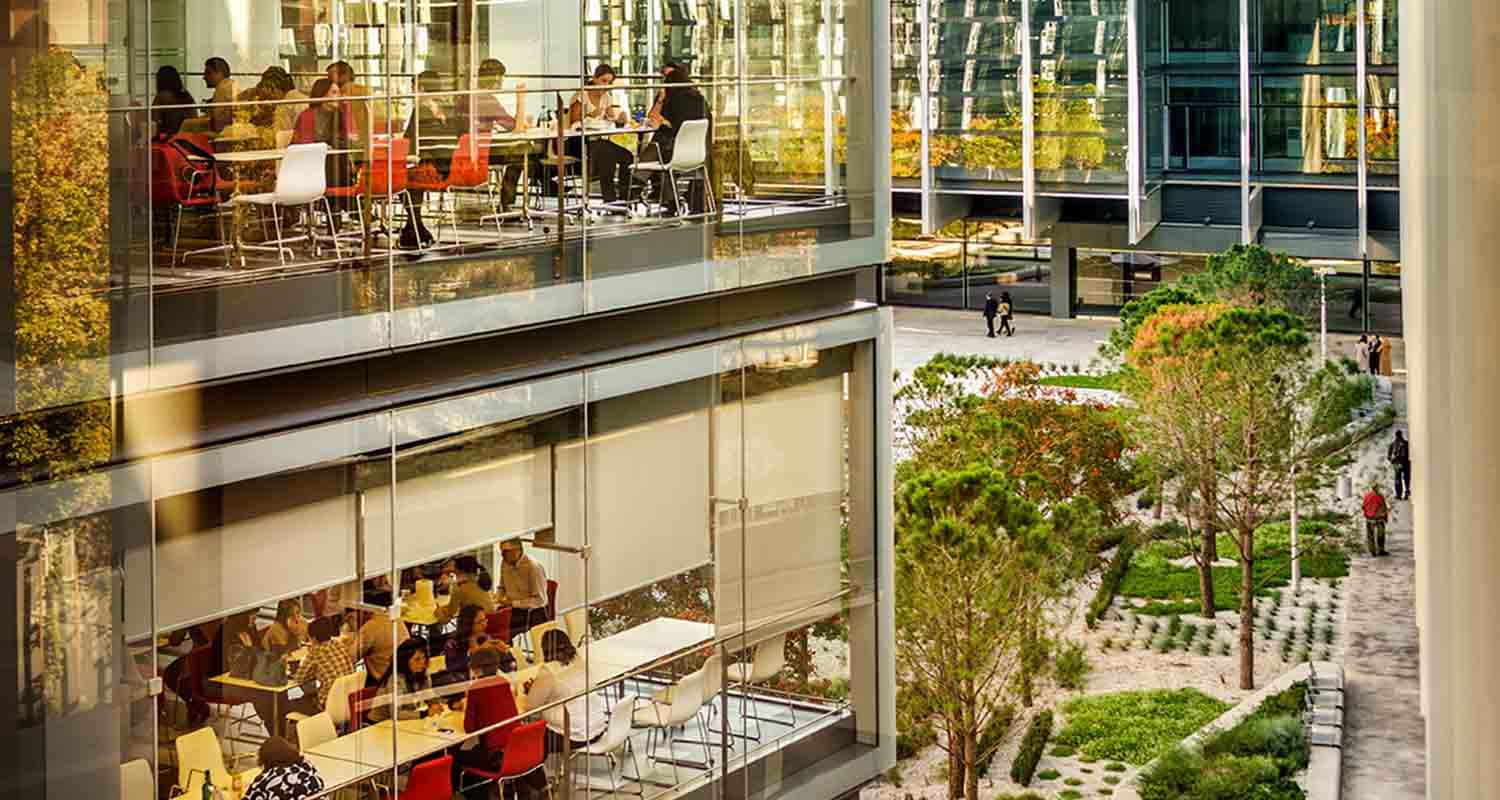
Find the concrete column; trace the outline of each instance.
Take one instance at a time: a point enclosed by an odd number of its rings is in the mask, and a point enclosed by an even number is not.
[[[1066,242],[1058,239],[1054,230],[1051,253],[1050,283],[1051,289],[1051,317],[1058,319],[1069,319],[1074,317],[1073,300],[1076,294],[1077,276],[1077,251]]]
[[[1500,610],[1500,540],[1495,533],[1494,476],[1500,473],[1500,420],[1496,416],[1500,371],[1490,344],[1500,332],[1500,276],[1490,255],[1493,221],[1500,216],[1500,152],[1493,147],[1492,132],[1500,121],[1500,96],[1492,77],[1500,73],[1500,5],[1490,0],[1402,0],[1401,82],[1402,116],[1402,241],[1413,442],[1419,604],[1427,733],[1427,796],[1432,800],[1500,798],[1500,702],[1500,640],[1494,622]]]

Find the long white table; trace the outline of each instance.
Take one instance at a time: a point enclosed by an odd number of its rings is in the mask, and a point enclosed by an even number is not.
[[[715,625],[672,618],[658,618],[647,623],[586,644],[585,650],[591,685],[597,687],[693,648],[714,641]]]

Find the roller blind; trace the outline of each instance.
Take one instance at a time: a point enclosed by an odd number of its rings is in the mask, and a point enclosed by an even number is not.
[[[833,614],[839,606],[825,601],[841,589],[840,527],[843,480],[843,378],[837,375],[749,397],[744,403],[744,465],[747,508],[742,528],[739,510],[723,508],[718,515],[716,616],[721,637],[777,622],[784,628],[789,620],[808,622]],[[719,473],[725,487],[736,486],[741,470],[737,448],[720,448]],[[720,438],[738,436],[741,424],[737,405],[724,405],[720,410]]]

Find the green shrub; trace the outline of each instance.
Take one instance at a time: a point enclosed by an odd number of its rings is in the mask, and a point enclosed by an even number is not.
[[[1028,786],[1042,756],[1053,727],[1053,715],[1050,709],[1041,711],[1032,721],[1024,737],[1010,770],[1010,777],[1014,782],[1023,786]]]
[[[1054,780],[1060,777],[1060,773],[1057,769],[1049,769],[1038,772],[1035,777],[1040,780],[1047,781]]]
[[[1088,659],[1085,647],[1079,643],[1069,643],[1062,648],[1054,663],[1054,672],[1057,683],[1064,688],[1077,691],[1084,687],[1092,667]]]
[[[1288,716],[1249,718],[1235,726],[1212,737],[1203,748],[1204,755],[1211,759],[1220,755],[1246,756],[1263,755],[1290,762],[1294,772],[1306,766],[1308,758],[1308,745],[1300,719]]]
[[[1117,785],[1121,782],[1122,778],[1116,775],[1108,775],[1103,778],[1104,782],[1110,785]]]
[[[1104,796],[1108,796],[1113,795],[1114,791],[1113,789],[1105,787],[1101,787],[1098,791],[1100,795]]]
[[[1041,796],[1031,792],[1027,792],[1021,795],[1005,794],[996,796],[995,800],[1045,800]]]
[[[1251,715],[1250,719],[1283,716],[1300,717],[1305,705],[1307,690],[1307,681],[1299,681],[1294,683],[1285,690],[1266,698]]]
[[[981,775],[987,774],[994,756],[1000,743],[1009,731],[1014,721],[1014,706],[1006,705],[998,709],[991,717],[981,735],[977,745],[981,757],[978,766],[978,771]]]
[[[1081,779],[1074,777],[1070,777],[1065,779],[1064,783],[1068,786],[1074,787],[1083,785],[1083,781]]]
[[[1306,795],[1289,776],[1284,775],[1274,759],[1268,756],[1224,756],[1206,761],[1198,783],[1192,793],[1184,796],[1199,800],[1300,800]]]
[[[1077,789],[1063,789],[1057,796],[1061,800],[1079,800],[1083,796]]]
[[[1133,526],[1123,525],[1107,529],[1094,538],[1090,545],[1094,553],[1099,553],[1114,548],[1133,536],[1134,530]]]
[[[1129,568],[1135,549],[1133,541],[1127,538],[1120,543],[1110,563],[1101,578],[1100,585],[1085,614],[1085,624],[1091,629],[1095,627],[1098,619],[1109,609]]]
[[[929,723],[919,723],[899,732],[897,738],[897,760],[902,760],[911,758],[918,754],[921,750],[937,741],[937,733]]]
[[[1071,746],[1061,745],[1054,745],[1050,750],[1050,754],[1055,757],[1066,758],[1074,756],[1077,750]]]
[[[1194,689],[1133,691],[1075,698],[1062,705],[1068,723],[1057,738],[1057,743],[1076,747],[1080,753],[1096,758],[1143,764],[1216,717],[1228,708],[1227,704]]]
[[[1159,758],[1151,768],[1142,772],[1137,782],[1142,800],[1170,800],[1192,797],[1201,779],[1204,769],[1204,760],[1201,755],[1175,746]]]
[[[1105,770],[1112,772],[1123,772],[1128,769],[1125,764],[1118,762],[1111,762],[1105,766]]]
[[[1139,510],[1150,510],[1156,505],[1156,495],[1151,492],[1144,492],[1137,497],[1136,508]]]

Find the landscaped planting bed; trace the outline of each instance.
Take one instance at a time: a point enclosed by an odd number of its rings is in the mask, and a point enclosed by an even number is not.
[[[1296,782],[1296,775],[1307,767],[1310,753],[1300,713],[1307,684],[1297,683],[1285,691],[1267,698],[1254,713],[1233,727],[1210,737],[1200,753],[1175,746],[1139,777],[1139,788],[1142,800],[1302,800],[1306,795]]]
[[[1227,710],[1231,705],[1194,689],[1133,691],[1075,698],[1063,703],[1064,729],[1054,738],[1055,744],[1072,747],[1085,758],[1118,761],[1136,765],[1144,764]]]

